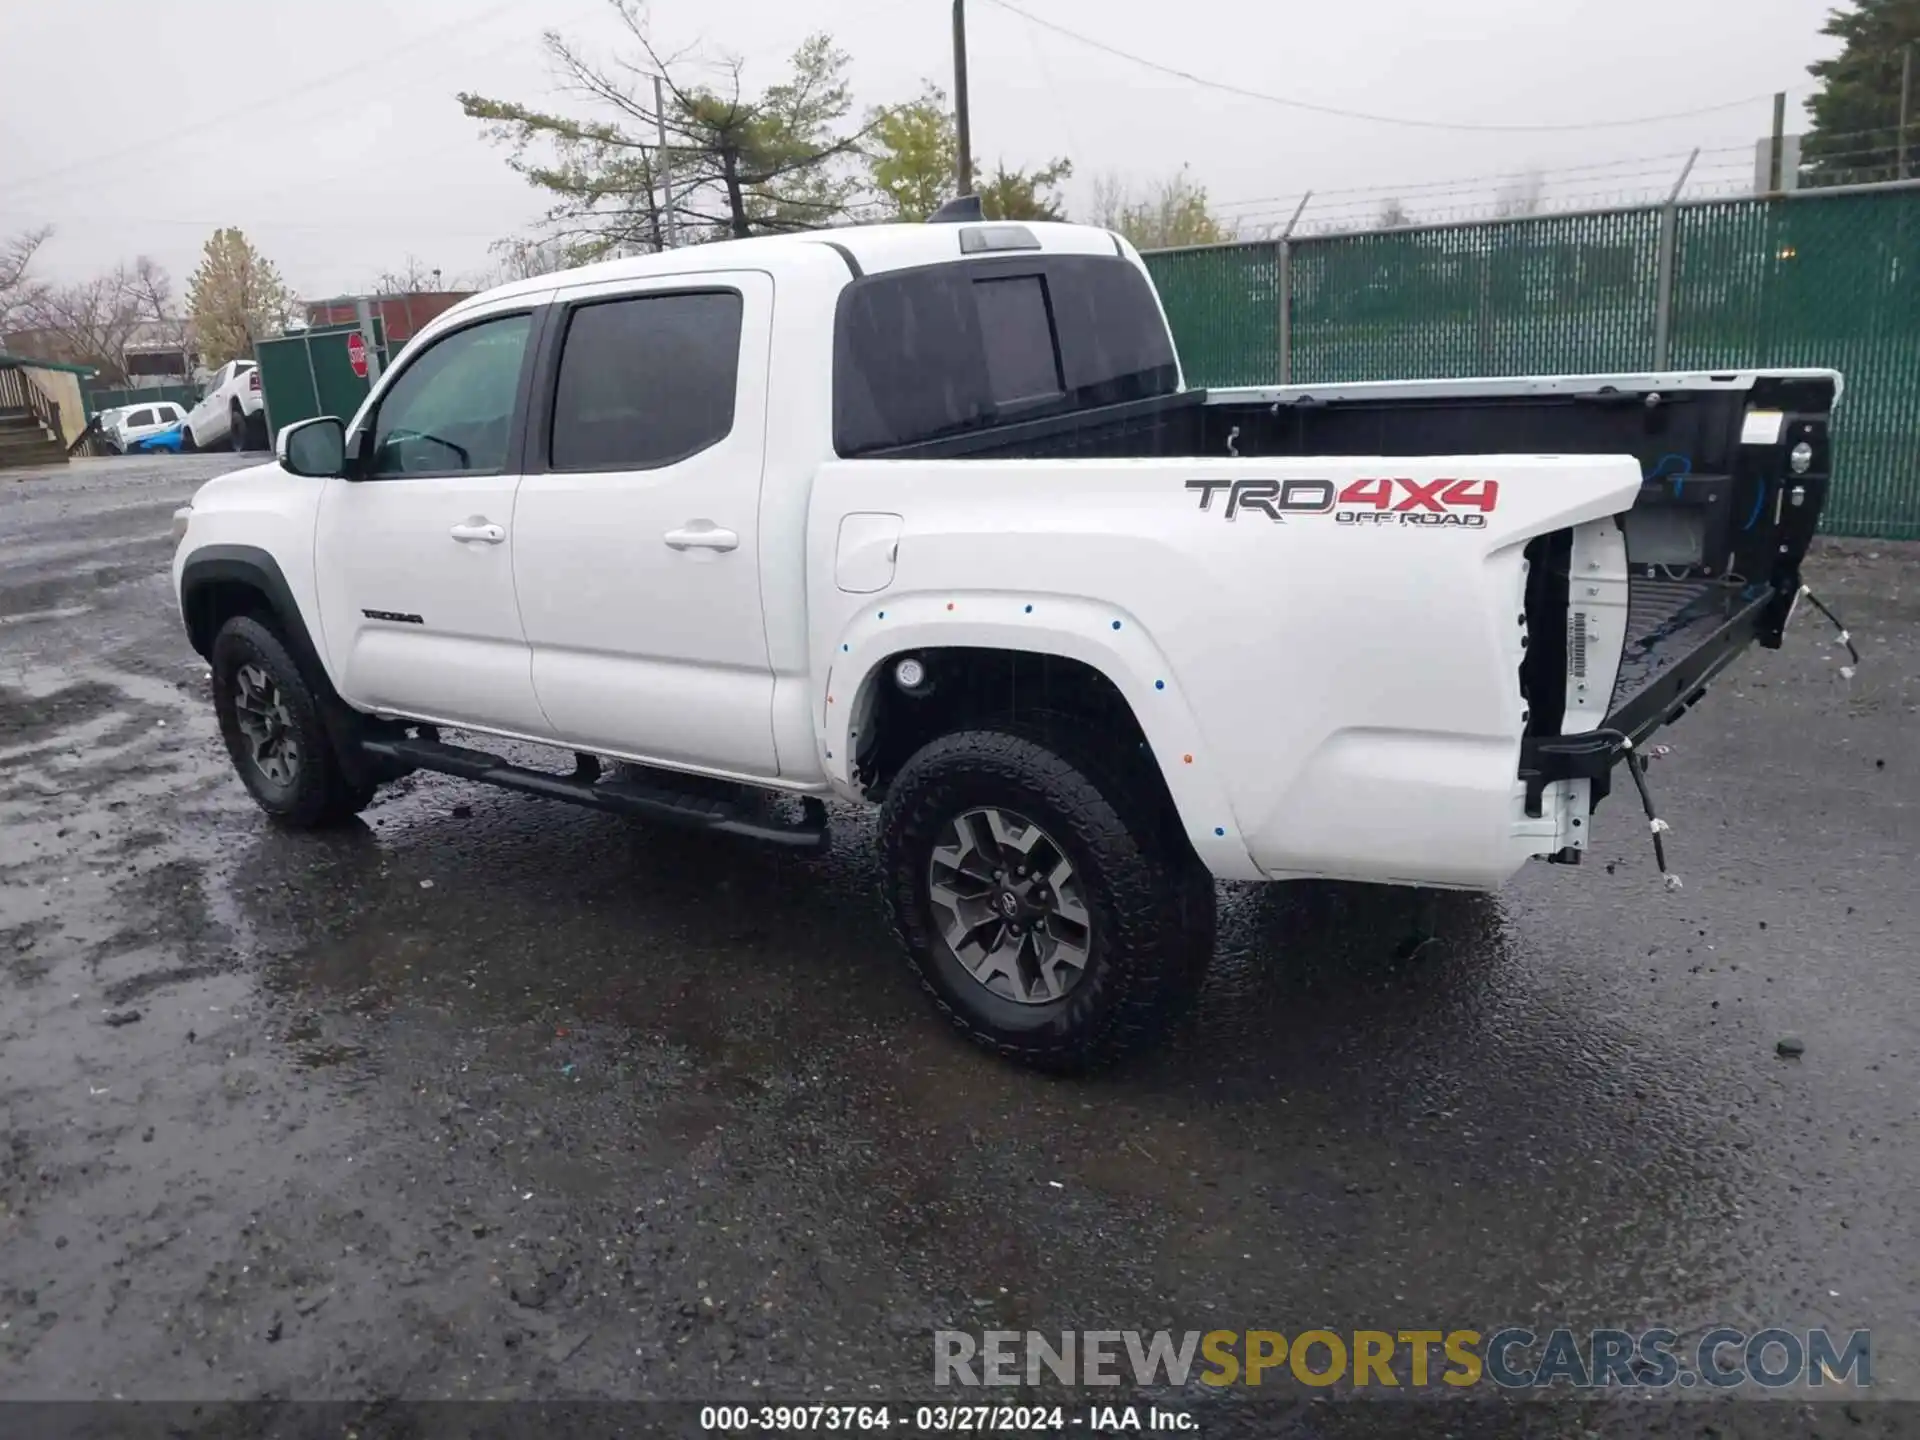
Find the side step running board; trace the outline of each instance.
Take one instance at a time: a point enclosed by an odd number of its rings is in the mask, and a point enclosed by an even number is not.
[[[596,809],[741,836],[797,849],[823,850],[829,843],[824,803],[814,797],[804,797],[805,821],[795,826],[749,816],[737,801],[678,790],[667,784],[652,784],[629,771],[617,780],[596,780],[597,767],[579,767],[571,777],[521,767],[484,751],[423,739],[369,740],[362,742],[365,753],[411,766]]]

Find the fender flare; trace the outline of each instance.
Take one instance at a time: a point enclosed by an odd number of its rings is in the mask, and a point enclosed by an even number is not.
[[[193,621],[197,597],[213,584],[240,583],[263,593],[291,653],[310,683],[328,698],[337,699],[337,692],[309,632],[299,606],[277,562],[267,550],[245,545],[213,544],[195,549],[182,564],[180,587],[182,617],[195,651],[209,660],[213,634],[197,635]]]
[[[216,583],[241,583],[264,595],[289,653],[318,698],[320,714],[338,760],[351,779],[379,782],[395,779],[409,772],[412,767],[371,759],[362,750],[361,741],[386,729],[386,724],[353,709],[338,693],[311,637],[298,604],[278,564],[267,551],[253,546],[214,544],[197,548],[182,564],[180,587],[182,616],[196,652],[209,661],[214,632],[197,637],[192,619],[197,594]]]
[[[886,683],[885,662],[902,651],[960,647],[1051,655],[1084,663],[1108,679],[1131,710],[1147,741],[1195,851],[1213,873],[1224,878],[1259,879],[1229,801],[1228,777],[1220,773],[1166,656],[1144,626],[1126,609],[1075,598],[952,594],[889,596],[861,609],[834,640],[814,700],[821,738],[820,764],[837,791],[855,794],[850,763],[860,717],[868,710],[873,686]]]

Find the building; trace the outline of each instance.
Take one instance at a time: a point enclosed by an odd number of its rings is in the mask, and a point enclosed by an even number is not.
[[[366,304],[370,312],[380,320],[389,350],[394,352],[430,321],[475,292],[471,291],[430,291],[382,296],[346,296],[306,303],[307,323],[314,328],[356,324],[360,305]]]

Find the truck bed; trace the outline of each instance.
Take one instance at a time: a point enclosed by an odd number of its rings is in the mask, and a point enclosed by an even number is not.
[[[982,428],[887,452],[873,458],[1124,458],[1627,454],[1640,460],[1645,481],[1637,504],[1622,518],[1629,575],[1628,634],[1605,725],[1639,740],[1685,711],[1711,679],[1753,641],[1776,647],[1799,585],[1799,563],[1815,530],[1829,474],[1828,418],[1840,390],[1840,376],[1824,370],[1470,380],[1184,392],[1047,419]],[[1569,589],[1567,545],[1541,542],[1531,556],[1545,581],[1529,599],[1529,629],[1537,636],[1565,632]],[[1566,645],[1538,646],[1523,678],[1542,739],[1560,735]],[[1811,453],[1803,468],[1794,469],[1789,456],[1803,443]]]

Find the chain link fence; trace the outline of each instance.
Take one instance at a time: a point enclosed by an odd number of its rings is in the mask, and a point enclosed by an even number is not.
[[[1700,202],[1157,252],[1145,256],[1163,298],[1190,384],[1214,386],[1528,374],[1826,366],[1845,372],[1847,390],[1835,418],[1835,487],[1823,521],[1829,534],[1920,540],[1920,183],[1801,193],[1779,198]]]

